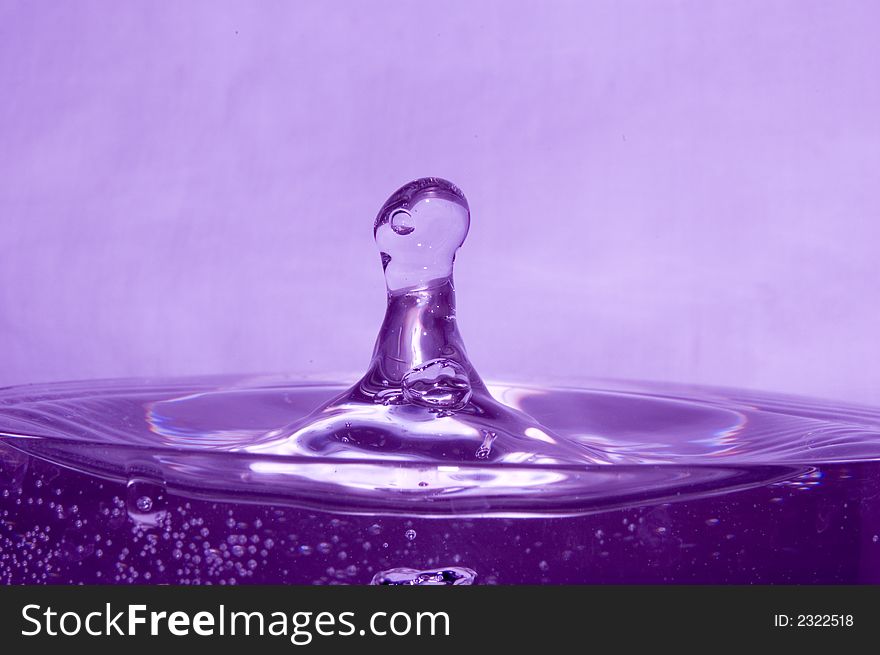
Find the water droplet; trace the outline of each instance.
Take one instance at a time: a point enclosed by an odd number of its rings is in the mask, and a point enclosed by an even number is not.
[[[492,444],[496,437],[496,433],[484,430],[483,432],[484,438],[480,446],[475,453],[475,457],[478,459],[488,459],[491,452]]]
[[[374,236],[381,252],[391,259],[384,269],[389,291],[427,286],[432,280],[443,280],[451,275],[455,253],[464,241],[468,231],[470,220],[468,204],[460,190],[448,181],[437,178],[423,178],[409,183],[396,191],[385,203],[374,222]]]
[[[404,534],[405,538],[410,541],[412,541],[416,538],[417,534],[415,530],[411,529],[408,529]]]
[[[420,178],[401,187],[385,202],[374,222],[374,236],[381,254],[388,294],[385,318],[375,346],[370,366],[359,382],[322,407],[286,427],[270,432],[271,439],[254,446],[259,452],[351,459],[358,450],[368,459],[471,461],[475,459],[504,463],[506,458],[519,465],[532,461],[588,464],[603,460],[583,442],[564,441],[526,415],[494,399],[468,359],[456,320],[455,292],[452,276],[455,254],[467,236],[471,217],[466,199],[457,186],[439,178]],[[398,488],[397,475],[389,472],[386,487]],[[408,483],[421,487],[424,479]]]

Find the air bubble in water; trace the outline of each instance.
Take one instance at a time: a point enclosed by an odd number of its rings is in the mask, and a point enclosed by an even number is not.
[[[167,513],[165,508],[166,492],[164,485],[155,480],[141,477],[133,477],[128,481],[126,496],[126,508],[129,516],[138,526],[157,527],[165,517]]]
[[[467,372],[462,365],[450,359],[438,358],[414,368],[404,375],[402,382],[404,398],[411,403],[425,407],[441,409],[455,409],[464,407],[473,394]]]
[[[417,534],[415,530],[411,529],[408,529],[404,534],[405,538],[410,541],[412,541],[416,538]]]
[[[412,233],[416,229],[412,223],[412,215],[404,209],[399,209],[392,214],[390,223],[394,232],[399,235],[407,235]]]

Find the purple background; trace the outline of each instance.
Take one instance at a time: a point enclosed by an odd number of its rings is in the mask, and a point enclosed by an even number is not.
[[[462,186],[473,212],[472,232],[458,259],[459,318],[473,360],[485,378],[550,380],[588,375],[676,380],[790,391],[880,403],[880,215],[880,3],[876,2],[361,2],[0,2],[0,384],[89,377],[271,371],[352,373],[364,370],[384,309],[384,286],[370,228],[375,213],[390,191],[413,177],[438,174]]]

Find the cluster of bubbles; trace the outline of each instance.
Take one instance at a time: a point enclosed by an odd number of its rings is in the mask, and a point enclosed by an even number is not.
[[[365,527],[352,526],[350,520],[280,507],[245,505],[188,500],[170,493],[161,481],[138,474],[122,485],[44,465],[41,472],[27,471],[14,483],[0,487],[0,583],[117,583],[122,584],[167,583],[190,585],[225,585],[282,580],[326,584],[365,584],[399,558],[412,559],[416,532],[410,519],[391,529],[378,519]],[[439,563],[429,556],[427,565]]]
[[[40,462],[15,480],[0,481],[0,584],[85,583],[224,585],[273,582],[324,584],[453,585],[560,581],[575,575],[579,580],[619,581],[638,566],[643,578],[659,582],[691,579],[709,566],[723,567],[736,581],[747,575],[759,581],[762,575],[759,542],[788,543],[784,525],[807,525],[815,539],[836,540],[858,532],[856,523],[864,510],[857,500],[825,501],[802,490],[823,491],[823,485],[769,485],[750,494],[750,503],[664,503],[605,512],[593,517],[521,520],[503,518],[422,520],[401,517],[336,516],[304,509],[187,499],[169,491],[160,481],[139,475],[124,484],[75,473]],[[799,482],[826,481],[830,475],[864,486],[845,466],[820,477],[813,471]],[[823,579],[846,581],[846,565],[826,559],[813,565],[829,568]],[[880,553],[876,527],[865,534],[866,549]],[[811,515],[795,512],[796,507],[820,508]],[[796,582],[799,568],[788,574]]]

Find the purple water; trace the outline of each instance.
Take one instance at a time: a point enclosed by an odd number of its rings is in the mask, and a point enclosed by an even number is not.
[[[388,309],[367,373],[353,385],[267,377],[87,382],[16,387],[0,391],[0,583],[160,583],[193,584],[294,583],[428,584],[661,582],[764,583],[864,583],[880,581],[880,410],[767,394],[607,381],[552,387],[484,383],[469,360],[456,324],[452,266],[471,219],[462,193],[448,182],[429,177],[401,187],[384,205],[373,226],[388,284]]]
[[[556,465],[369,460],[247,453],[239,447],[339,394],[341,387],[297,384],[285,380],[216,378],[160,384],[121,382],[32,386],[6,389],[0,400],[0,581],[15,583],[368,583],[378,574],[402,568],[433,572],[463,567],[476,572],[476,583],[713,582],[835,583],[880,581],[880,445],[880,411],[777,396],[603,382],[602,389],[542,389],[490,387],[503,401],[532,415],[561,438],[597,447],[613,464]]]

